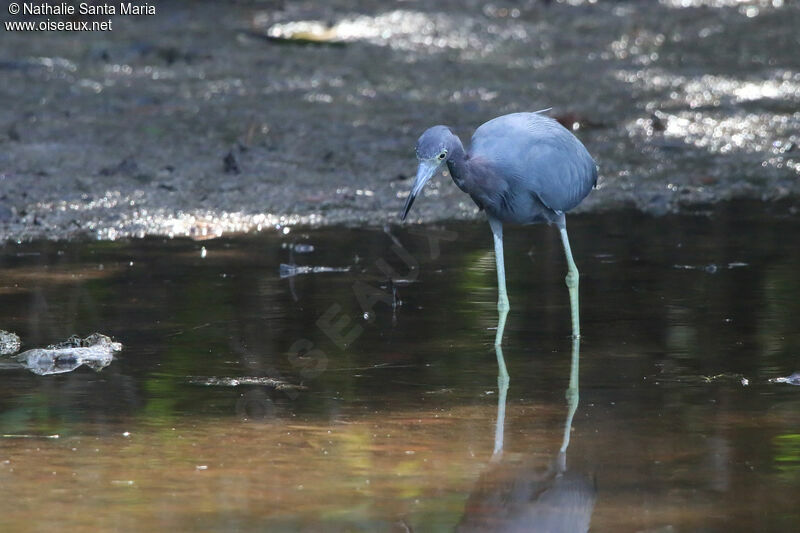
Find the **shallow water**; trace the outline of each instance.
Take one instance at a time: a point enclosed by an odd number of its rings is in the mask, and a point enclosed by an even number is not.
[[[495,508],[518,488],[542,499],[571,495],[571,513],[590,516],[592,531],[789,531],[800,520],[800,388],[768,381],[799,370],[800,251],[786,241],[800,229],[797,219],[785,208],[732,204],[708,214],[654,218],[631,212],[571,217],[569,228],[581,277],[580,402],[574,417],[564,473],[554,475],[567,416],[572,346],[562,250],[552,227],[508,228],[506,255],[511,306],[503,349],[511,379],[505,407],[504,454],[492,459],[498,410],[498,373],[493,341],[497,317],[491,236],[485,223],[365,230],[335,229],[199,241],[155,239],[80,243],[43,242],[0,247],[0,328],[20,335],[24,350],[99,331],[123,343],[125,349],[100,373],[84,367],[67,374],[38,377],[6,357],[0,358],[0,484],[0,531],[192,530],[387,531],[446,531],[480,517],[507,518],[511,511]],[[281,278],[281,263],[351,269]],[[292,243],[314,244],[311,253],[289,252]]]

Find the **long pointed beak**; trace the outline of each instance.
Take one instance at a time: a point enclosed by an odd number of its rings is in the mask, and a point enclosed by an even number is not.
[[[425,185],[436,172],[439,166],[438,162],[422,161],[419,164],[417,174],[401,215],[401,220],[405,220],[417,195],[418,195]]]

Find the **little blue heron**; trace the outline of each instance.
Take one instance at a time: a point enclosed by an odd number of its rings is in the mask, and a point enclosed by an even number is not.
[[[469,152],[465,151],[461,141],[448,127],[440,125],[427,129],[417,141],[416,152],[419,163],[417,174],[401,216],[404,221],[414,201],[429,179],[445,163],[455,184],[486,212],[493,233],[498,281],[498,308],[500,316],[495,344],[500,344],[509,306],[506,288],[503,252],[503,223],[527,224],[542,223],[555,224],[559,228],[568,266],[566,281],[570,296],[573,338],[580,338],[578,293],[579,273],[572,256],[565,221],[565,213],[576,206],[586,197],[597,182],[597,166],[584,146],[571,132],[544,114],[544,111],[515,113],[495,118],[481,125],[473,135]]]

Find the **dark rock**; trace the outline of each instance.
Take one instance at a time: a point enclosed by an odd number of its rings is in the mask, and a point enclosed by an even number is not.
[[[229,151],[223,160],[223,169],[225,173],[231,174],[240,174],[240,169],[238,163],[233,153],[233,151]]]
[[[13,211],[8,207],[0,203],[0,222],[10,222],[13,218]]]
[[[555,115],[552,117],[566,128],[570,130],[589,129],[605,127],[605,124],[592,120],[585,116],[574,112],[567,112]]]
[[[663,132],[666,130],[666,126],[661,118],[656,114],[651,114],[651,128],[653,132]]]
[[[17,124],[11,124],[8,128],[7,133],[9,140],[17,142],[20,141],[21,137],[17,128]]]
[[[99,172],[100,175],[105,176],[111,176],[119,174],[131,176],[137,174],[139,169],[138,163],[131,157],[127,157],[114,166],[102,168]]]

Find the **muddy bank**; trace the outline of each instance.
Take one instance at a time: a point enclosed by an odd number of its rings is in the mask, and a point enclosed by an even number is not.
[[[0,241],[88,236],[106,239],[129,235],[205,235],[297,224],[378,224],[395,220],[415,169],[413,145],[420,132],[436,122],[450,125],[466,141],[478,124],[501,113],[552,107],[554,115],[573,127],[600,165],[601,185],[579,209],[589,211],[631,206],[657,214],[738,197],[772,200],[797,197],[800,190],[800,68],[797,57],[800,5],[792,2],[707,0],[646,2],[477,2],[395,3],[346,0],[328,3],[284,2],[172,2],[159,6],[155,16],[113,16],[113,31],[88,33],[3,32],[0,53],[0,99],[14,104],[0,108]],[[446,179],[435,180],[415,207],[415,221],[478,217],[472,203]]]

